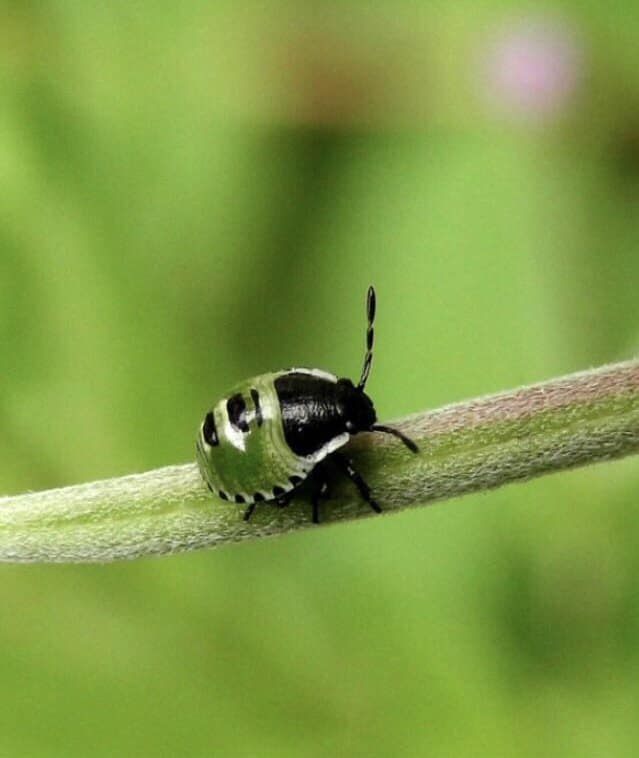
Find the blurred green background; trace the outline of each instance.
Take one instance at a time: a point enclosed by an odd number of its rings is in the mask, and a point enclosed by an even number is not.
[[[376,360],[369,387],[383,419],[633,356],[639,346],[639,7],[634,1],[551,3],[543,13],[514,2],[174,3],[13,2],[0,4],[0,424],[0,492],[8,493],[59,486],[192,460],[196,427],[210,402],[243,377],[296,363],[357,376],[363,352],[364,291],[374,281],[379,299]],[[106,566],[5,566],[0,569],[0,756],[59,756],[636,755],[639,748],[639,556],[638,461],[628,459],[398,515],[213,551]]]

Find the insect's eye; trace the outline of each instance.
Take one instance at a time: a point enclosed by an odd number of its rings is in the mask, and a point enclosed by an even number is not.
[[[355,427],[352,421],[348,420],[350,421],[346,421],[345,426],[347,432],[352,433],[355,431]]]

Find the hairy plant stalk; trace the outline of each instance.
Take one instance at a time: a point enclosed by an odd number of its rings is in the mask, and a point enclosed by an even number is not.
[[[384,435],[361,434],[354,438],[346,450],[387,512],[593,462],[621,457],[639,451],[639,361],[631,361],[407,417],[395,425],[419,443],[420,453],[415,456],[397,441]],[[100,562],[183,551],[308,528],[317,528],[310,520],[310,502],[304,489],[288,508],[259,504],[249,524],[242,520],[243,508],[217,499],[205,488],[195,464],[189,463],[140,474],[36,493],[0,498],[0,560],[20,562]],[[334,476],[331,500],[322,504],[323,523],[373,516],[349,482]]]

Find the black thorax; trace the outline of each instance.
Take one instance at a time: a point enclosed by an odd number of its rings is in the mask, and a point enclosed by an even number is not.
[[[336,383],[318,376],[296,372],[290,372],[275,379],[275,388],[279,399],[286,442],[296,455],[303,456],[312,454],[333,438],[345,432],[345,421],[339,411],[337,387]]]
[[[345,432],[352,434],[370,428],[376,419],[372,401],[359,389],[355,388],[349,379],[341,379],[336,382],[314,375],[298,372],[290,372],[275,379],[275,388],[279,399],[286,442],[294,453],[301,456],[313,454],[331,440]]]

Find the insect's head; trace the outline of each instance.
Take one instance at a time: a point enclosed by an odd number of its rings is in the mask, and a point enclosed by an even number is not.
[[[340,404],[345,421],[346,430],[351,434],[361,431],[381,432],[391,434],[401,440],[412,452],[417,453],[418,449],[416,444],[397,429],[376,424],[377,417],[372,401],[364,391],[367,380],[369,376],[372,363],[374,336],[374,322],[376,310],[376,297],[374,288],[370,285],[367,295],[367,317],[366,350],[362,371],[358,385],[354,386],[350,380],[341,378],[338,382],[341,398]]]
[[[338,399],[338,406],[340,414],[344,420],[345,429],[350,435],[358,432],[371,430],[377,419],[372,400],[360,387],[355,387],[350,379],[342,378],[337,381]]]

